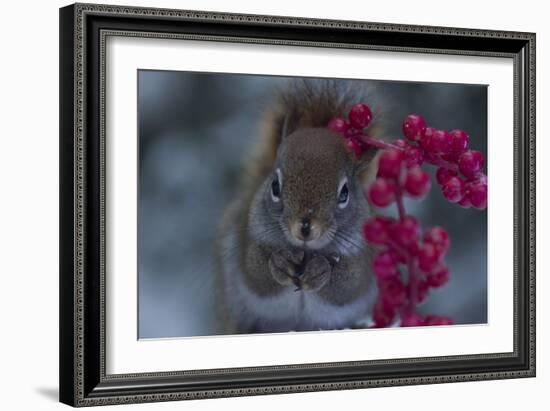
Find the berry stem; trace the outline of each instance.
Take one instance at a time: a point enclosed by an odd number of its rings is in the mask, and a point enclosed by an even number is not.
[[[404,152],[404,148],[395,144],[385,142],[380,140],[376,138],[371,137],[365,134],[361,134],[360,137],[361,141],[373,147],[381,149],[386,149],[390,148],[399,150]],[[442,167],[455,171],[458,171],[458,165],[451,162],[447,161],[436,155],[426,153],[424,161],[435,166]]]
[[[408,305],[406,307],[403,312],[409,315],[415,313],[416,311],[418,280],[418,274],[416,269],[416,265],[408,253],[407,266],[409,273],[408,291],[409,297]]]
[[[433,227],[422,235],[421,227],[413,216],[407,215],[404,202],[404,196],[420,199],[427,195],[431,187],[430,177],[421,167],[424,163],[437,167],[436,178],[444,197],[451,203],[456,203],[464,208],[486,209],[487,205],[487,177],[483,172],[484,159],[481,152],[469,149],[469,135],[461,130],[446,131],[428,127],[422,116],[410,113],[405,119],[402,128],[405,140],[399,139],[391,143],[374,138],[364,132],[372,120],[372,113],[366,104],[358,103],[349,111],[348,120],[339,117],[331,119],[326,127],[345,138],[346,149],[358,159],[365,152],[373,148],[381,149],[376,178],[365,193],[368,200],[373,206],[384,208],[395,202],[398,212],[398,218],[376,216],[369,219],[363,226],[363,236],[368,243],[383,247],[374,257],[372,265],[379,292],[378,299],[373,309],[374,327],[386,327],[391,325],[396,316],[400,314],[402,327],[426,325],[448,325],[453,323],[450,318],[436,315],[420,316],[416,311],[418,303],[426,298],[430,289],[442,287],[448,280],[449,271],[442,261],[450,245],[449,234],[442,227]]]
[[[381,149],[386,149],[391,148],[400,150],[404,150],[402,148],[394,144],[388,143],[379,139],[371,137],[365,134],[362,134],[358,137],[360,137],[361,141],[369,145],[370,146],[375,147]]]
[[[406,248],[404,254],[406,258],[406,262],[408,273],[408,294],[409,300],[407,305],[402,309],[402,317],[410,316],[416,312],[416,308],[418,280],[414,258]],[[404,221],[406,214],[404,203],[402,188],[398,185],[396,189],[396,201],[400,222]]]
[[[402,188],[398,185],[396,189],[396,203],[398,208],[399,218],[402,222],[405,219],[406,215],[406,211],[404,205],[403,197]]]
[[[427,154],[425,158],[425,162],[439,167],[443,167],[449,169],[449,170],[458,171],[459,169],[457,164],[447,161],[436,155],[431,154]]]

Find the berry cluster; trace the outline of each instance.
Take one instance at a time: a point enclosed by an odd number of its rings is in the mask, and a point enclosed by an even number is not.
[[[349,122],[342,118],[334,118],[329,122],[328,127],[331,130],[342,135],[346,138],[346,143],[351,152],[355,154],[356,157],[360,157],[369,146],[360,138],[364,129],[368,127],[372,119],[372,113],[370,109],[366,104],[358,103],[352,107],[348,115]]]
[[[408,139],[406,146],[413,147],[422,152],[426,162],[438,166],[437,175],[437,181],[441,187],[444,196],[449,202],[456,203],[465,208],[473,207],[477,209],[485,209],[487,205],[487,179],[482,171],[484,163],[483,155],[478,151],[468,149],[469,143],[469,137],[467,133],[461,130],[445,131],[426,126],[426,122],[421,116],[412,114],[406,117],[402,127],[404,136]]]
[[[439,227],[433,227],[422,236],[420,226],[414,217],[406,215],[397,219],[382,217],[373,217],[364,224],[364,235],[367,242],[380,247],[373,261],[373,269],[377,282],[379,293],[379,297],[373,312],[373,319],[376,327],[385,327],[393,323],[399,314],[402,326],[439,325],[452,324],[451,320],[445,317],[433,316],[423,318],[416,314],[416,305],[423,302],[427,297],[430,289],[442,287],[449,281],[449,271],[443,261],[444,257],[450,246],[450,240],[446,231]],[[408,273],[408,279],[404,278],[405,269]]]
[[[487,178],[482,172],[484,160],[481,152],[468,149],[469,137],[464,131],[456,130],[449,132],[429,127],[420,115],[408,115],[403,123],[403,134],[407,138],[388,143],[369,136],[365,131],[372,119],[372,112],[366,104],[355,104],[349,113],[348,119],[334,118],[328,123],[328,128],[344,137],[348,148],[356,157],[360,157],[367,149],[374,147],[382,149],[379,157],[377,178],[368,189],[366,195],[370,203],[378,207],[386,207],[393,203],[397,204],[399,219],[376,216],[369,219],[363,227],[366,242],[380,247],[373,261],[373,270],[377,280],[379,296],[373,312],[373,319],[376,327],[385,327],[394,323],[399,316],[401,326],[442,325],[452,324],[452,320],[446,317],[430,315],[423,317],[416,312],[416,306],[427,298],[430,289],[441,287],[449,281],[449,271],[444,262],[444,257],[450,246],[449,234],[440,227],[431,228],[423,234],[418,221],[406,213],[403,200],[404,196],[421,200],[431,189],[431,178],[422,168],[423,163],[437,166],[436,179],[446,200],[466,208],[484,209],[487,205]]]
[[[385,207],[395,200],[397,186],[386,180],[396,178],[403,183],[405,193],[414,198],[421,198],[429,191],[431,186],[429,177],[420,167],[425,163],[438,167],[436,176],[444,197],[451,203],[456,203],[465,208],[486,209],[488,196],[487,177],[483,172],[484,160],[483,155],[478,151],[469,149],[469,135],[461,130],[446,131],[427,126],[423,117],[413,114],[406,117],[403,123],[403,133],[407,140],[398,139],[391,143],[384,142],[370,136],[363,131],[372,121],[372,113],[368,106],[360,103],[352,107],[347,120],[342,118],[333,118],[328,125],[329,129],[344,136],[349,149],[359,158],[370,146],[386,150],[380,158],[379,176],[369,193],[369,200],[378,207]]]

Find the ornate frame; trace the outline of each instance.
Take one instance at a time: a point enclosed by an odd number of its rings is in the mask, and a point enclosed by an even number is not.
[[[312,19],[84,4],[76,4],[60,9],[60,248],[60,401],[75,406],[81,406],[327,390],[525,377],[535,376],[535,34],[527,33]],[[240,42],[448,54],[478,55],[513,58],[514,65],[514,351],[510,353],[334,363],[194,371],[193,370],[125,375],[106,375],[105,370],[105,189],[105,113],[104,109],[105,77],[105,39],[113,35]]]

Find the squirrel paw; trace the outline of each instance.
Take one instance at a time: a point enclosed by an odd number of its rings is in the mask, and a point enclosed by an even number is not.
[[[295,286],[298,280],[297,275],[298,266],[302,263],[304,256],[304,252],[300,250],[292,251],[283,249],[272,253],[268,263],[269,269],[274,279],[280,284],[286,286],[294,284]]]
[[[328,259],[319,254],[316,254],[307,262],[303,276],[301,278],[301,289],[308,290],[317,291],[323,287],[329,279],[332,271],[332,266]]]

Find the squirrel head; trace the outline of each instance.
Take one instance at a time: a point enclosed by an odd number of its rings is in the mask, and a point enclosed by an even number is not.
[[[368,151],[358,160],[348,151],[343,138],[324,128],[301,128],[282,138],[271,175],[267,179],[264,185],[263,202],[271,218],[276,220],[285,237],[293,246],[316,250],[329,247],[331,251],[349,255],[360,251],[363,246],[361,239],[361,227],[369,212],[368,204],[363,194],[363,180],[374,155],[374,150]]]

